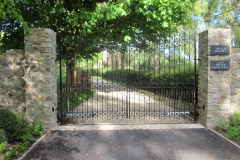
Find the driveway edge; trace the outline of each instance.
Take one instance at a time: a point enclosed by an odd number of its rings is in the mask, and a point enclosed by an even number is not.
[[[18,160],[22,160],[35,146],[45,137],[48,132],[49,132],[51,131],[47,131],[47,133],[46,133],[42,136],[36,141],[35,141],[29,149],[19,158],[18,159]]]
[[[208,128],[208,129],[222,138],[226,140],[232,144],[240,149],[240,146],[232,141],[228,139],[222,135],[210,128]]]
[[[206,128],[202,125],[197,123],[193,123],[189,124],[102,124],[84,125],[66,126],[56,126],[51,129],[52,130],[139,130],[164,129],[187,129],[202,128]]]

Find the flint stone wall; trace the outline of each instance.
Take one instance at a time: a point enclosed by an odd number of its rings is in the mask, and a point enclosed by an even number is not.
[[[57,106],[57,90],[56,67],[55,58],[56,60],[56,33],[49,29],[34,29],[36,28],[30,30],[30,36],[25,36],[25,51],[17,50],[12,50],[6,51],[0,60],[0,108],[5,108],[10,110],[16,113],[21,111],[29,120],[34,120],[38,119],[42,121],[44,125],[50,128],[57,125],[57,114],[56,110]]]
[[[6,108],[15,113],[16,113],[20,111],[26,112],[25,97],[25,92],[26,86],[24,68],[25,70],[25,62],[24,51],[20,50],[7,50],[0,58],[0,108]]]

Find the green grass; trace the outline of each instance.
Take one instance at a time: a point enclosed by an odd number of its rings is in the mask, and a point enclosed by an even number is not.
[[[68,98],[63,98],[62,103],[62,110],[60,104],[60,100],[58,100],[58,106],[59,110],[57,111],[62,112],[60,111],[65,112],[72,111],[80,105],[80,104],[94,96],[94,90],[92,89],[87,89],[83,91],[78,93],[76,96],[72,96],[67,99]],[[68,110],[68,106],[69,104],[69,108]]]

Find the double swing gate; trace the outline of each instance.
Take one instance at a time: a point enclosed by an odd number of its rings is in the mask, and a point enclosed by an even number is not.
[[[75,123],[80,124],[111,123],[125,124],[126,123],[181,123],[196,122],[198,114],[196,110],[197,100],[197,60],[196,37],[194,32],[181,32],[170,37],[164,38],[160,38],[155,41],[134,41],[121,43],[109,42],[99,42],[95,45],[98,50],[93,58],[76,59],[74,72],[74,76],[68,76],[68,68],[66,60],[62,57],[58,63],[59,68],[58,99],[58,117],[61,124]]]

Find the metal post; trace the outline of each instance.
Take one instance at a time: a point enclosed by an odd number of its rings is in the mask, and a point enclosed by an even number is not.
[[[67,110],[69,113],[69,96],[67,99]]]
[[[197,115],[196,106],[197,108],[198,99],[197,88],[198,90],[197,86],[198,88],[197,83],[197,75],[196,70],[197,72],[197,68],[196,64],[197,66],[196,60],[197,62],[197,58],[196,55],[197,57],[196,44],[196,31],[194,31],[194,122],[196,122]]]
[[[60,123],[62,126],[62,121],[63,117],[61,116],[63,116],[62,109],[62,48],[60,51],[60,60],[59,64],[60,74],[60,113],[61,113],[60,118],[61,120],[60,119]]]

